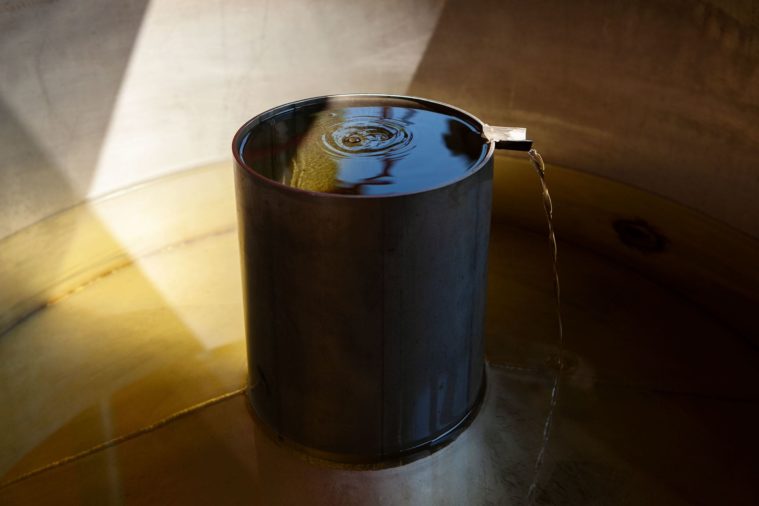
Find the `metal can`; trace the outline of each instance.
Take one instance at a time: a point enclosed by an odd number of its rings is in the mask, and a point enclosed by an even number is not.
[[[472,115],[450,106],[425,99],[384,95],[341,95],[310,99],[277,107],[251,119],[236,133],[233,143],[249,366],[249,400],[258,418],[284,440],[320,457],[343,462],[373,462],[430,449],[452,437],[471,418],[484,394],[485,382],[483,335],[494,150],[498,141],[486,141],[485,156],[460,178],[422,191],[385,195],[348,195],[305,190],[282,184],[246,159],[245,142],[250,136],[268,136],[261,142],[271,157],[286,156],[294,137],[272,134],[271,122],[304,107],[415,105],[460,119],[485,137],[487,126]]]

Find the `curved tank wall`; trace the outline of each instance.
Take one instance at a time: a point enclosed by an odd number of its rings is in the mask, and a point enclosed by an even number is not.
[[[754,196],[759,189],[755,168],[759,147],[759,12],[751,0],[594,2],[537,2],[440,0],[365,2],[287,0],[282,2],[170,0],[133,0],[114,4],[102,0],[46,1],[12,0],[0,7],[0,203],[0,238],[76,202],[173,171],[227,158],[232,133],[245,119],[270,106],[306,96],[361,91],[416,94],[457,104],[493,124],[526,126],[549,161],[627,183],[683,203],[754,236],[759,235]]]
[[[759,221],[755,196],[759,187],[759,4],[750,0],[549,1],[475,0],[355,1],[265,0],[10,0],[0,3],[0,407],[0,504],[239,504],[527,504],[531,489],[535,504],[757,504],[757,337],[759,333]],[[481,412],[459,438],[433,455],[400,467],[363,471],[305,459],[264,434],[251,420],[244,396],[247,372],[230,143],[241,123],[266,108],[307,96],[360,91],[419,95],[452,103],[495,125],[524,126],[546,159],[556,221],[566,337],[562,352],[557,345],[554,288],[538,181],[524,156],[497,155],[495,162],[485,341],[489,384]],[[549,441],[542,440],[554,379],[562,381]]]

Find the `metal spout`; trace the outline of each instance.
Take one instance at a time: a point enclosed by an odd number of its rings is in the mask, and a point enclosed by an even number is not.
[[[484,125],[482,136],[490,142],[495,142],[495,149],[503,149],[521,151],[530,151],[533,141],[526,139],[526,128],[518,127],[505,127]]]

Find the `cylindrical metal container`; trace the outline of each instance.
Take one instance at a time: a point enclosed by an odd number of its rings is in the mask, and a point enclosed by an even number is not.
[[[241,251],[244,282],[249,371],[249,396],[256,415],[280,437],[319,456],[344,462],[368,462],[409,453],[442,442],[473,414],[485,388],[483,333],[493,168],[492,155],[496,142],[489,142],[485,157],[465,175],[441,186],[418,192],[383,196],[344,195],[304,191],[274,181],[246,162],[243,141],[250,136],[267,136],[259,145],[275,151],[292,148],[262,125],[299,107],[333,103],[387,105],[408,102],[459,118],[482,132],[486,126],[469,114],[446,105],[415,98],[372,95],[346,95],[312,99],[275,108],[252,119],[239,130],[233,142]]]

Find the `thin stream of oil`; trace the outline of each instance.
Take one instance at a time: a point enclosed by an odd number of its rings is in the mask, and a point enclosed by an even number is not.
[[[560,379],[563,367],[564,337],[558,269],[557,245],[553,222],[553,209],[552,202],[545,178],[545,165],[541,155],[533,147],[528,153],[532,166],[538,174],[541,184],[544,210],[548,228],[548,237],[552,252],[552,258],[554,281],[554,289],[559,338],[558,361],[558,368],[554,376],[553,381],[548,413],[544,422],[542,443],[535,462],[532,481],[528,490],[526,504],[530,506],[534,503],[538,490],[538,483],[550,435],[559,394]]]

